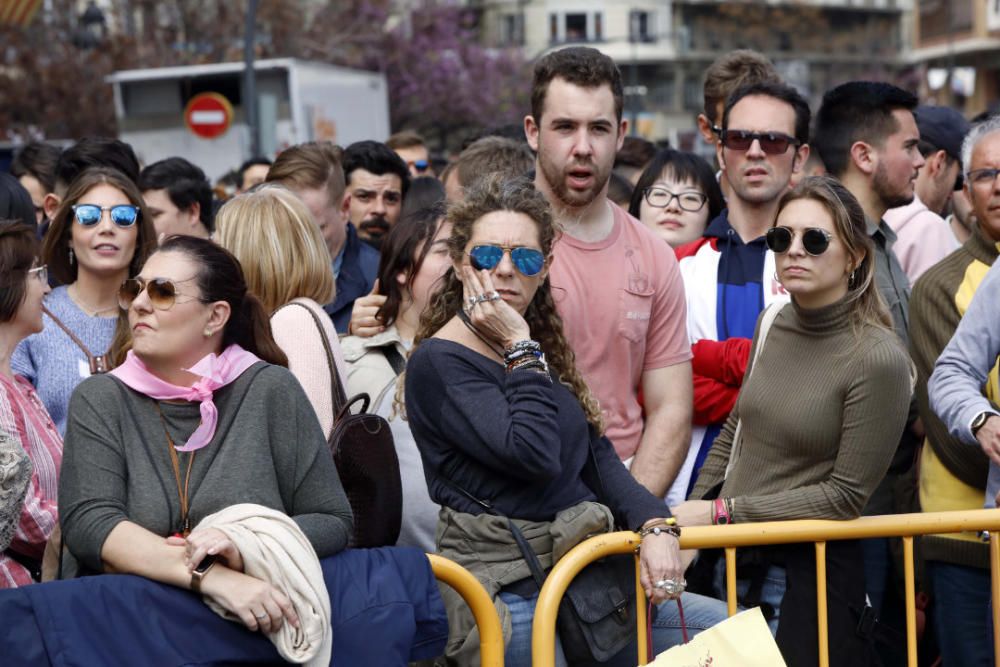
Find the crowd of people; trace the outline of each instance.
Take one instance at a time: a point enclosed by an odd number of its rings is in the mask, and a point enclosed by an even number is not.
[[[41,142],[22,148],[0,190],[0,589],[113,571],[196,591],[251,631],[272,635],[304,621],[288,590],[247,570],[247,554],[215,516],[245,503],[284,517],[317,559],[350,548],[353,517],[329,444],[335,441],[339,383],[389,423],[399,465],[402,522],[396,544],[452,558],[484,583],[503,619],[507,665],[528,665],[537,576],[587,535],[624,528],[640,533],[640,580],[653,605],[652,644],[657,653],[726,618],[724,567],[716,552],[681,552],[677,537],[688,526],[995,507],[1000,488],[999,269],[992,268],[1000,250],[1000,119],[984,113],[970,122],[953,109],[928,105],[888,82],[851,81],[828,90],[816,110],[757,52],[726,54],[707,69],[699,128],[716,161],[630,136],[620,72],[612,60],[593,49],[571,46],[537,60],[524,128],[488,130],[442,166],[419,135],[409,131],[345,146],[310,141],[240,166],[237,192],[224,199],[200,168],[179,155],[146,165],[120,140],[88,137],[62,150]],[[827,552],[831,665],[899,665],[904,653],[901,566],[888,539],[831,543]],[[926,648],[948,665],[992,665],[988,546],[975,534],[930,536],[921,543]],[[816,664],[816,567],[811,544],[740,550],[738,600],[761,608],[789,666]],[[478,644],[469,613],[457,597],[443,590],[449,619],[448,664],[476,664]],[[634,641],[602,664],[635,664]],[[557,644],[558,664],[580,664],[575,647]]]

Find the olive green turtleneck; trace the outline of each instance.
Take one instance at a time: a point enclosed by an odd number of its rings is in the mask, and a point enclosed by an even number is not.
[[[742,417],[741,446],[720,496],[734,498],[734,521],[741,522],[812,518],[855,519],[887,470],[905,423],[911,395],[910,363],[899,339],[892,331],[867,324],[856,334],[849,319],[850,305],[840,302],[810,311],[789,303],[776,317],[757,362],[749,371],[734,409],[712,448],[690,497],[699,498],[724,478],[737,420]]]

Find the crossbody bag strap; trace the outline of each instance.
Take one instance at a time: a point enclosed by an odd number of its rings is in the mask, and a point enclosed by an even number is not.
[[[108,372],[110,369],[110,365],[107,352],[101,355],[93,355],[87,346],[57,317],[43,304],[42,307],[44,313],[58,326],[59,326],[87,357],[91,374],[99,374]]]
[[[743,381],[744,387],[759,359],[771,326],[785,304],[773,303],[764,310],[757,338],[757,344],[751,364],[748,368]],[[727,464],[725,477],[728,477],[733,466],[738,457],[738,451],[741,447],[742,427],[742,419],[738,419],[733,438],[729,460]]]
[[[379,348],[382,350],[384,356],[392,368],[397,377],[402,374],[406,367],[406,361],[402,354],[397,350],[394,343]]]
[[[292,305],[298,305],[307,311],[313,319],[321,338],[326,356],[331,378],[331,387],[333,403],[333,411],[335,418],[339,418],[347,402],[346,390],[337,370],[335,360],[329,340],[319,318],[313,310],[304,304],[296,302],[290,302],[277,310]]]

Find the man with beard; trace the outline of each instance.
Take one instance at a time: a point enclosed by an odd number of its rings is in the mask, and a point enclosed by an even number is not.
[[[869,235],[873,241],[875,253],[875,276],[878,289],[889,308],[896,333],[908,344],[910,282],[891,248],[897,236],[882,218],[888,209],[907,205],[913,200],[916,178],[925,161],[919,150],[920,135],[913,112],[917,105],[917,98],[896,86],[881,82],[854,81],[840,85],[825,94],[817,116],[813,143],[829,173],[840,180],[859,201],[866,214]],[[898,504],[895,499],[916,494],[915,454],[924,433],[913,402],[909,419],[888,472],[863,511],[866,516],[917,510],[914,506]],[[888,539],[864,540],[866,579],[870,601],[876,613],[890,625],[901,628],[904,621],[900,610],[899,592],[892,575]],[[900,657],[882,653],[886,664],[896,664]],[[902,649],[898,644],[890,650]]]
[[[685,332],[685,308],[683,287],[676,260],[668,245],[607,198],[608,183],[615,157],[626,135],[627,121],[622,119],[623,91],[620,72],[610,58],[591,48],[573,47],[547,54],[535,65],[530,115],[523,120],[528,143],[537,152],[535,186],[551,203],[553,217],[563,232],[555,246],[550,274],[553,296],[579,369],[600,403],[609,439],[636,479],[656,495],[663,497],[682,463],[689,439],[691,412],[691,355]],[[645,403],[638,404],[641,389]]]
[[[667,499],[672,505],[685,500],[714,441],[735,403],[745,374],[750,345],[760,312],[769,304],[786,302],[789,296],[775,278],[775,258],[766,245],[764,235],[775,219],[780,198],[788,188],[793,176],[801,171],[809,156],[808,136],[810,113],[807,102],[796,90],[780,82],[766,81],[746,85],[734,90],[719,115],[719,141],[715,148],[721,171],[720,183],[730,192],[726,210],[709,223],[702,238],[676,249],[687,294],[688,334],[694,356],[694,425],[688,455]]]
[[[408,166],[394,151],[384,144],[376,141],[362,141],[349,145],[344,152],[344,172],[346,180],[346,195],[343,204],[351,223],[357,228],[359,237],[377,249],[384,236],[398,219],[404,197],[408,188],[410,178]]]

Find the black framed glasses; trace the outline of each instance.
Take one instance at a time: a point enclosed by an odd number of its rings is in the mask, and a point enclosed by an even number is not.
[[[644,198],[648,205],[657,208],[667,208],[676,197],[678,205],[682,210],[690,212],[696,212],[702,209],[707,201],[707,196],[697,191],[687,191],[679,193],[674,193],[664,188],[657,186],[652,186],[643,191]]]
[[[81,226],[88,227],[96,225],[100,222],[104,212],[109,212],[111,220],[116,226],[124,228],[130,227],[138,221],[140,211],[139,207],[132,205],[118,205],[109,207],[90,204],[78,204],[71,206],[76,220]]]
[[[722,130],[721,141],[724,147],[738,151],[746,151],[750,149],[754,140],[758,141],[762,151],[768,154],[777,155],[785,153],[791,145],[797,147],[802,143],[795,138],[780,132],[753,132],[742,130],[727,130]]]
[[[818,228],[807,228],[802,233],[802,246],[807,253],[813,256],[821,255],[828,249],[833,235],[824,229]],[[766,234],[766,243],[769,249],[776,254],[782,254],[788,251],[794,237],[794,233],[789,227],[777,226],[769,229]]]
[[[505,247],[497,245],[477,245],[472,248],[469,254],[471,265],[477,270],[493,270],[501,261],[505,252],[509,252],[513,264],[518,271],[526,276],[531,277],[540,273],[544,267],[545,257],[541,250],[528,247]]]
[[[995,181],[998,174],[1000,174],[1000,169],[994,168],[983,168],[969,171],[967,175],[968,179],[973,186],[981,186],[992,185]]]
[[[179,302],[177,298],[179,294],[175,283],[187,282],[195,278],[176,281],[164,278],[145,279],[136,277],[124,280],[118,291],[118,305],[123,310],[128,310],[139,295],[145,290],[153,307],[159,310],[168,310]]]

